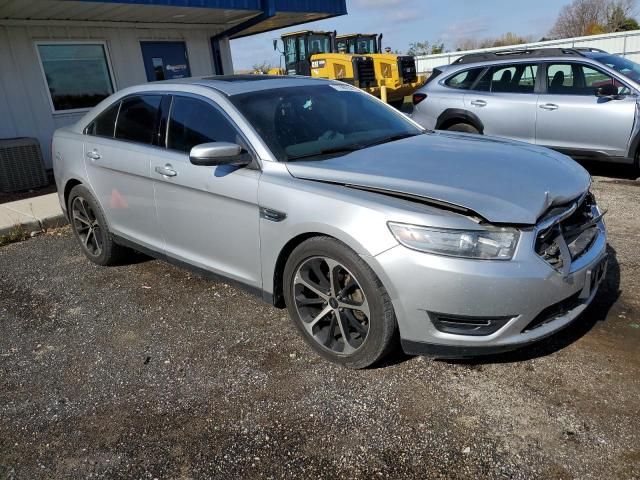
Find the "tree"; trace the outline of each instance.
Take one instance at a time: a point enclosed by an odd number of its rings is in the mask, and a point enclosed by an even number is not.
[[[621,31],[637,28],[638,24],[633,17],[634,13],[636,0],[574,0],[572,3],[562,8],[550,34],[554,38],[563,38]]]
[[[637,21],[632,17],[634,9],[634,4],[632,0],[613,2],[609,7],[607,13],[606,30],[609,32],[619,32],[639,29],[640,27]]]
[[[252,66],[252,70],[254,73],[263,74],[267,74],[268,72],[272,67],[272,66],[269,62],[265,61],[263,61],[263,62],[259,64],[255,64]]]
[[[488,39],[483,42],[487,47],[501,47],[526,43],[530,42],[533,39],[526,37],[521,36],[511,32],[507,32],[500,37],[493,39]]]
[[[430,55],[435,54],[439,54],[444,52],[444,43],[440,42],[434,42],[433,44],[428,41],[421,42],[414,42],[410,43],[407,55],[413,56]]]
[[[484,48],[491,48],[502,47],[521,44],[530,42],[533,38],[521,36],[512,32],[508,32],[496,38],[487,38],[479,40],[468,38],[462,40],[457,43],[456,48],[457,51],[463,51]]]

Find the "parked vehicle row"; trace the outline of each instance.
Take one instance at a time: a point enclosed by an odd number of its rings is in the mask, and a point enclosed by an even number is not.
[[[160,82],[124,89],[103,101],[73,126],[58,130],[53,138],[54,168],[61,203],[84,255],[97,264],[108,265],[120,261],[130,247],[204,273],[239,283],[279,307],[286,307],[301,335],[320,355],[353,368],[367,367],[385,356],[400,338],[404,351],[445,357],[470,356],[513,349],[546,337],[574,320],[593,299],[606,268],[606,234],[601,212],[589,190],[590,177],[584,169],[564,155],[534,146],[476,136],[427,131],[388,105],[345,83],[307,78],[235,76]]]
[[[463,56],[451,65],[437,68],[424,86],[414,94],[414,119],[426,128],[450,130],[498,136],[544,146],[560,151],[578,159],[600,159],[637,165],[640,140],[639,101],[640,87],[640,65],[629,60],[594,49],[574,49],[550,48],[475,54]]]

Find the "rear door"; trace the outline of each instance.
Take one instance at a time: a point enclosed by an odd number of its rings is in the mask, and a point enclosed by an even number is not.
[[[159,150],[156,144],[161,101],[163,97],[159,94],[146,94],[126,97],[108,109],[87,127],[84,146],[85,150],[85,163],[90,184],[107,216],[111,230],[117,234],[156,250],[162,250],[162,245],[155,213],[153,182],[150,176],[150,163],[155,151]]]
[[[535,143],[561,150],[577,156],[589,156],[601,154],[623,157],[627,155],[627,150],[634,123],[636,111],[636,97],[631,95],[630,89],[603,71],[592,66],[578,62],[560,62],[546,64],[545,91],[539,96]],[[611,83],[618,88],[619,95],[617,99],[605,98],[596,96],[597,88]]]
[[[487,70],[483,76],[472,89],[465,94],[465,108],[479,118],[484,127],[483,134],[498,136],[533,143],[535,139],[536,108],[537,104],[536,79],[538,71],[538,65],[534,63],[515,63],[495,66]]]
[[[209,99],[185,94],[173,96],[167,120],[166,149],[158,152],[152,159],[151,168],[154,179],[157,213],[167,255],[256,287],[261,287],[259,224],[259,212],[257,198],[260,170],[248,167],[240,168],[232,166],[202,166],[190,164],[189,153],[191,148],[199,144],[219,141],[246,144],[236,127],[226,114]]]

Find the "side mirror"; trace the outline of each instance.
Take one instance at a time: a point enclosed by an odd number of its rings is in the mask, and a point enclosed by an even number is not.
[[[277,39],[274,39],[273,42],[273,47],[274,51],[277,51]]]
[[[193,165],[212,166],[227,165],[244,166],[250,164],[252,160],[250,155],[245,151],[244,153],[241,146],[235,143],[223,142],[212,142],[194,146],[190,152],[190,160]]]
[[[601,97],[614,97],[618,96],[618,88],[612,84],[607,84],[600,87],[596,90],[596,96]]]

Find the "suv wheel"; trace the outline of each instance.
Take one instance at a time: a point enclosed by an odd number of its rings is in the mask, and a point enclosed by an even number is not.
[[[317,237],[306,241],[297,247],[288,258],[284,274],[284,289],[287,308],[294,323],[306,341],[322,356],[332,361],[354,369],[368,367],[381,359],[395,346],[396,322],[392,304],[388,294],[378,278],[365,262],[354,252],[343,244],[329,237]]]
[[[451,131],[462,132],[473,134],[480,134],[479,130],[475,127],[469,124],[465,123],[457,123],[448,127],[447,130]]]
[[[108,229],[104,214],[100,206],[89,190],[82,185],[77,185],[70,192],[67,206],[71,225],[74,235],[86,257],[94,263],[105,266],[120,263],[128,252],[126,248],[115,243]]]

